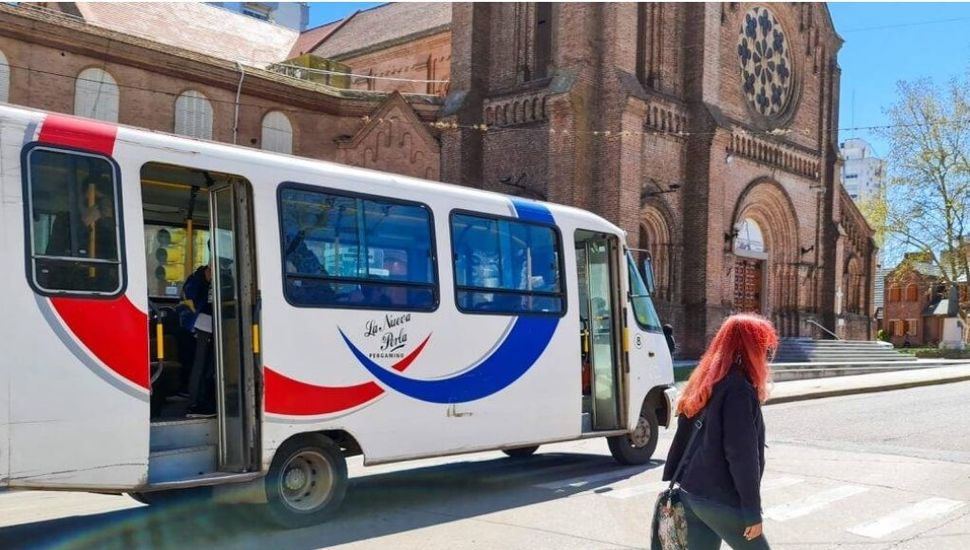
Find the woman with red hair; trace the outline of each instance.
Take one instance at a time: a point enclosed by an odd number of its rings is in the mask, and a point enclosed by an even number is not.
[[[776,331],[769,321],[754,314],[737,314],[726,320],[691,375],[678,403],[679,420],[676,434],[667,458],[663,479],[670,481],[683,457],[685,462],[678,480],[687,521],[688,550],[718,550],[723,539],[732,549],[769,549],[768,543],[762,533],[760,483],[764,468],[765,435],[761,406],[766,400],[770,372],[768,367],[778,343]],[[699,430],[690,450],[685,449],[694,430]]]

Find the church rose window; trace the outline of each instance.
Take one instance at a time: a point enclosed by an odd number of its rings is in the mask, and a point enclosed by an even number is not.
[[[776,117],[783,112],[790,98],[792,89],[792,66],[789,54],[789,44],[782,28],[773,14],[766,8],[758,6],[753,8],[744,16],[739,36],[738,50],[742,88],[745,96],[755,111],[766,117]]]

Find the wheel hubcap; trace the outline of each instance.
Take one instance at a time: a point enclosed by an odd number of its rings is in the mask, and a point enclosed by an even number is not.
[[[312,512],[329,502],[333,488],[335,475],[332,466],[323,455],[315,451],[307,450],[296,454],[285,464],[280,481],[280,494],[286,505],[295,510],[302,512]]]
[[[291,468],[287,473],[285,479],[286,488],[292,491],[297,491],[306,484],[306,475],[302,469],[296,468]]]
[[[650,433],[649,424],[645,418],[641,416],[634,431],[629,435],[631,445],[636,448],[641,448],[646,446],[650,440]]]

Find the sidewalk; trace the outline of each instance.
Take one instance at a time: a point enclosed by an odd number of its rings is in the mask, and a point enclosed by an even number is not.
[[[970,380],[970,362],[952,366],[927,366],[889,372],[854,375],[776,382],[771,389],[768,404],[774,404],[827,397],[876,392]]]

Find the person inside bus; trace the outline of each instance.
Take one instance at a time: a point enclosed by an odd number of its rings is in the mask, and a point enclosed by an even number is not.
[[[113,198],[100,192],[96,192],[90,205],[88,196],[79,194],[74,208],[56,213],[44,254],[50,256],[116,260],[118,256],[115,213]],[[96,269],[92,272],[90,266],[77,266],[73,269],[61,268],[54,271],[61,282],[52,284],[66,288],[92,288],[106,288],[117,282],[115,272],[109,269]],[[89,177],[81,188],[88,189],[96,183]]]
[[[309,249],[306,243],[304,229],[286,234],[286,246],[285,250],[287,282],[291,294],[299,303],[330,304],[335,301],[335,291],[329,282],[317,278],[330,276],[315,253]],[[303,278],[298,276],[307,274],[313,277]]]
[[[194,356],[190,372],[188,389],[189,405],[187,412],[187,417],[214,417],[216,411],[215,392],[215,369],[213,353],[212,298],[212,263],[211,258],[209,264],[200,267],[188,277],[183,286],[183,294],[192,309],[192,313],[184,316],[183,326],[190,324],[195,337]]]

